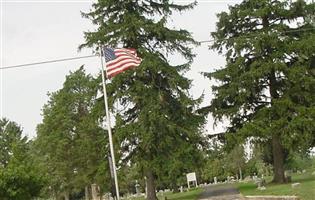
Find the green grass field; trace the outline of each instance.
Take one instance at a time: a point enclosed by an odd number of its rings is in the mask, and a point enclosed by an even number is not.
[[[315,176],[310,173],[300,174],[302,175],[293,174],[292,177],[292,183],[284,184],[278,184],[268,183],[266,187],[266,190],[260,190],[256,189],[256,185],[253,183],[239,183],[237,184],[238,188],[242,194],[243,195],[245,196],[250,195],[286,195],[290,196],[293,195],[297,196],[301,198],[301,200],[314,200],[315,198]],[[292,188],[290,184],[298,182],[301,184],[296,188]],[[267,181],[272,179],[270,177]]]
[[[203,189],[201,188],[198,188],[194,189],[189,190],[191,191],[180,193],[175,193],[169,192],[162,196],[163,195],[158,195],[158,199],[161,200],[165,200],[165,196],[167,199],[168,200],[196,200],[198,197],[203,191]],[[132,198],[129,200],[143,200],[146,198],[141,197],[139,198]]]

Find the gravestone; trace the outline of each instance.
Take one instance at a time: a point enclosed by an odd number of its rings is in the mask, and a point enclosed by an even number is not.
[[[135,190],[136,188],[136,194],[139,195],[140,193],[140,185],[136,179]]]
[[[264,191],[266,184],[266,183],[265,179],[261,178],[257,178],[256,180],[255,178],[255,184],[256,184],[258,189],[263,189]]]
[[[295,183],[291,184],[292,189],[293,188],[296,188],[300,186],[300,183]]]
[[[92,184],[91,187],[92,199],[95,200],[100,200],[100,195],[99,197],[100,190],[99,186],[96,184]]]
[[[253,178],[253,179],[255,183],[258,178],[256,174],[257,173],[254,173]]]
[[[114,200],[114,199],[111,195],[111,193],[105,193],[102,198],[102,200]]]
[[[261,186],[261,187],[256,188],[259,190],[266,190],[266,187],[265,186]]]
[[[252,181],[252,178],[250,176],[246,176],[243,180],[243,182],[248,182]]]

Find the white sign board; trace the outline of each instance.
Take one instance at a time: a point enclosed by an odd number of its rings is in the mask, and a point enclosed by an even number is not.
[[[194,172],[190,173],[189,172],[186,176],[187,178],[187,182],[190,182],[198,180],[196,178],[196,173]]]
[[[187,184],[189,189],[190,187],[190,182],[194,182],[195,186],[197,187],[198,186],[196,177],[196,173],[194,172],[186,174],[187,180]]]

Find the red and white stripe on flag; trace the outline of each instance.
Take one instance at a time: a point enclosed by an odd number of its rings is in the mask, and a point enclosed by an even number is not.
[[[135,67],[140,65],[142,60],[137,55],[137,53],[135,49],[127,48],[115,48],[117,49],[109,48],[104,48],[104,55],[106,62],[106,73],[109,78],[113,77],[118,74],[130,68]]]

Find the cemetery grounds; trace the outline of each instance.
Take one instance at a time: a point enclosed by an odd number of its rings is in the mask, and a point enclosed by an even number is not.
[[[302,200],[315,200],[315,173],[307,172],[302,174],[292,174],[292,182],[285,184],[275,184],[271,183],[272,177],[266,177],[267,184],[265,190],[258,190],[254,182],[249,182],[245,183],[243,182],[234,184],[239,190],[243,196],[259,196],[264,195],[287,196],[298,196]],[[166,196],[167,200],[197,200],[200,195],[204,190],[203,188],[196,188],[198,189],[193,189],[187,192],[177,193],[167,192],[163,194],[159,193],[157,198],[160,200],[164,200]],[[144,200],[144,197],[139,197],[137,198],[132,198],[129,200]],[[291,185],[294,183],[299,183],[301,184],[293,189]]]
[[[302,174],[292,174],[292,181],[291,183],[283,184],[275,184],[271,183],[272,177],[266,177],[266,181],[268,182],[265,190],[258,190],[256,186],[253,182],[243,183],[237,183],[237,187],[240,191],[243,196],[251,195],[249,196],[258,195],[272,195],[281,196],[279,195],[288,196],[297,196],[302,200],[314,200],[315,198],[315,172],[311,173],[310,171]],[[294,183],[300,183],[298,186],[293,188],[292,185]]]

